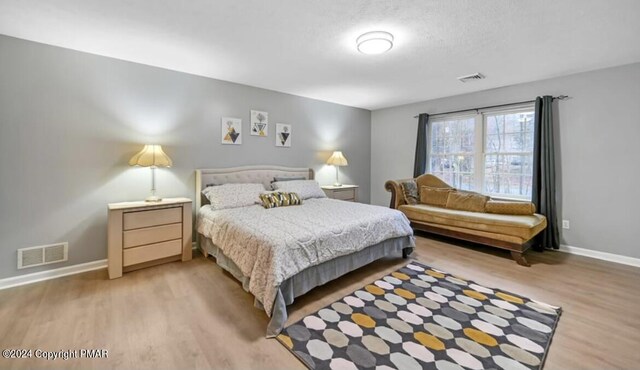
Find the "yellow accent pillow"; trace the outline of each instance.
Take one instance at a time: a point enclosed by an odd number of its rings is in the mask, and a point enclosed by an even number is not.
[[[426,186],[420,186],[420,203],[434,206],[445,207],[449,198],[450,194],[455,192],[455,189],[449,188],[434,188]]]
[[[477,193],[469,192],[455,192],[450,194],[447,200],[446,208],[465,211],[476,212],[485,212],[485,206],[489,198],[489,197]]]
[[[508,201],[490,200],[486,202],[485,211],[488,213],[498,214],[519,215],[533,215],[536,209],[534,204],[530,202]]]
[[[264,193],[260,195],[263,207],[267,209],[271,208],[287,206],[298,205],[302,204],[302,201],[298,194],[292,192],[288,193],[284,192],[273,192],[269,193]]]

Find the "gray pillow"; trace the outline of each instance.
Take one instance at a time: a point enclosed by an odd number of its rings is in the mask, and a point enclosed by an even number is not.
[[[259,195],[265,191],[263,184],[239,184],[233,183],[208,187],[201,192],[209,199],[210,205],[213,209],[219,210],[220,209],[235,208],[249,206],[256,204],[260,201]]]
[[[410,205],[414,205],[419,203],[420,199],[416,181],[412,179],[413,180],[404,181],[400,183],[406,203]]]
[[[298,180],[294,181],[274,182],[271,186],[276,190],[282,192],[297,193],[302,200],[304,200],[311,198],[326,198],[325,194],[318,183],[314,180]]]
[[[272,183],[276,182],[291,181],[299,180],[303,180],[307,179],[303,176],[297,176],[295,177],[274,177],[273,181],[271,181]]]

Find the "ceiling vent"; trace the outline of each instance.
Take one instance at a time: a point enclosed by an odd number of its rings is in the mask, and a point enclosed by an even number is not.
[[[18,269],[43,265],[66,261],[68,260],[68,243],[64,243],[56,244],[34,247],[18,249]]]
[[[461,76],[457,78],[459,81],[464,83],[473,81],[485,79],[485,76],[480,73],[475,73],[469,75]]]

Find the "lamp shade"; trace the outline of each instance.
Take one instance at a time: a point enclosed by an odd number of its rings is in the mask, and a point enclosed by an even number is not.
[[[327,160],[327,164],[337,166],[345,166],[349,165],[347,160],[344,156],[341,151],[334,151],[330,158]]]
[[[172,167],[172,161],[170,157],[166,155],[162,149],[161,145],[145,145],[144,148],[130,159],[129,164],[131,166],[154,167]]]

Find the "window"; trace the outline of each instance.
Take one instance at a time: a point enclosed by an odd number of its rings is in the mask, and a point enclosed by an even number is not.
[[[454,187],[465,190],[475,191],[498,197],[525,199],[531,199],[532,184],[534,127],[533,119],[534,115],[533,107],[528,106],[500,111],[487,111],[473,115],[447,116],[433,120],[430,125],[430,147],[429,160],[430,172]]]
[[[430,165],[431,173],[439,177],[446,182],[454,187],[466,190],[471,190],[474,188],[475,168],[475,117],[469,117],[467,118],[462,118],[439,121],[434,121],[431,125],[431,142]]]
[[[520,113],[496,114],[488,114],[484,116],[485,124],[484,172],[483,191],[486,193],[499,196],[525,198],[531,199],[534,133],[533,122],[533,112],[524,112]]]

